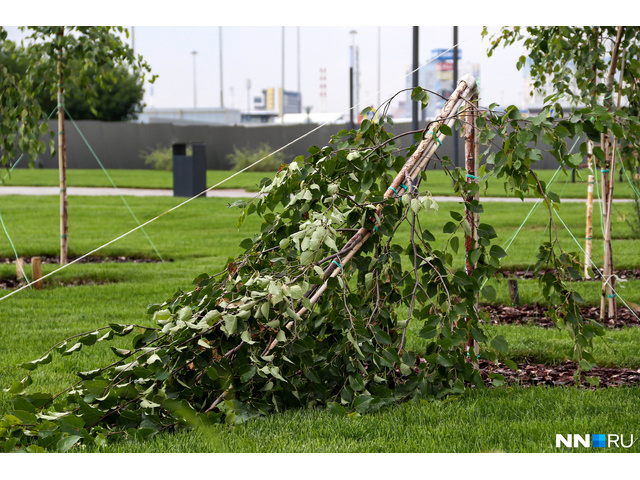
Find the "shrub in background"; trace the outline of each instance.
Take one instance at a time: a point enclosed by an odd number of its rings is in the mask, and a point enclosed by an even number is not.
[[[159,145],[154,148],[143,150],[140,154],[140,158],[144,159],[145,164],[155,170],[161,170],[172,171],[173,167],[173,163],[172,146],[163,146]],[[187,144],[187,156],[192,155],[191,146]]]
[[[285,155],[281,152],[272,153],[273,149],[270,145],[263,143],[255,148],[246,147],[240,148],[234,146],[234,152],[227,155],[227,159],[232,163],[234,171],[241,170],[263,158],[265,159],[248,169],[248,171],[259,172],[273,172],[278,170],[283,163],[288,163]]]

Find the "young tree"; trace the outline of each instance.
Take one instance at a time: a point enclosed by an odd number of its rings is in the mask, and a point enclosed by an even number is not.
[[[23,45],[27,57],[30,61],[23,75],[11,74],[7,68],[0,66],[2,74],[1,85],[6,89],[0,107],[0,128],[3,134],[3,146],[2,163],[6,163],[21,152],[40,153],[44,150],[39,137],[46,132],[46,125],[41,124],[46,114],[36,99],[37,92],[48,92],[51,98],[56,98],[58,118],[58,154],[60,177],[60,235],[61,243],[60,264],[68,263],[68,224],[66,182],[66,150],[64,124],[65,120],[65,96],[72,66],[74,70],[72,88],[85,90],[88,103],[94,111],[98,96],[98,88],[105,88],[117,79],[120,71],[119,67],[131,69],[132,75],[143,80],[151,70],[149,65],[127,45],[122,35],[128,37],[128,31],[122,27],[96,26],[65,27],[60,26],[20,27],[27,35]],[[0,29],[0,42],[6,42],[6,31]]]
[[[521,41],[528,52],[529,63],[523,54],[518,61],[518,69],[529,66],[534,89],[543,93],[550,87],[555,99],[564,98],[574,105],[615,112],[616,120],[608,127],[597,121],[593,132],[585,131],[590,140],[600,143],[593,150],[602,178],[602,192],[605,253],[601,302],[601,319],[604,318],[605,306],[608,302],[608,317],[616,317],[615,279],[611,241],[611,222],[613,189],[616,158],[620,159],[630,168],[637,164],[637,147],[640,136],[640,128],[632,122],[629,128],[624,130],[618,119],[637,117],[640,111],[640,97],[638,93],[640,74],[640,63],[637,58],[640,51],[640,30],[632,27],[594,26],[575,27],[565,26],[545,27],[503,27],[500,32],[491,37],[491,46],[488,51],[489,57],[500,46],[506,47]],[[625,106],[620,106],[620,97],[626,98]],[[615,106],[615,94],[618,98],[618,107]],[[485,28],[483,35],[489,34]]]

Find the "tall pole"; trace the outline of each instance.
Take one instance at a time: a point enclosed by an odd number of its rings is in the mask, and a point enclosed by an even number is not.
[[[419,82],[418,61],[419,55],[419,26],[413,26],[413,37],[412,60],[412,87],[415,88],[418,86]],[[419,111],[418,106],[418,102],[413,101],[412,104],[412,130],[418,130],[419,126],[418,119]]]
[[[301,97],[301,72],[300,51],[300,28],[298,25],[297,30],[297,90]]]
[[[282,44],[281,67],[281,81],[280,104],[280,109],[281,123],[285,124],[284,123],[284,114],[285,82],[285,28],[283,25],[282,30]]]
[[[194,109],[197,108],[197,100],[196,79],[196,56],[198,52],[194,50],[191,53],[193,57],[193,103]]]
[[[453,30],[453,83],[452,88],[455,88],[458,82],[458,27],[454,25]],[[458,167],[458,138],[457,129],[454,123],[453,136],[453,159],[454,167]]]
[[[378,56],[377,87],[377,103],[376,107],[379,107],[381,104],[381,28],[382,27],[378,26]]]
[[[220,25],[219,30],[219,49],[220,69],[219,67],[220,73],[220,104],[221,108],[224,108],[223,83],[223,57],[222,34],[222,28]]]
[[[352,37],[352,44],[350,48],[350,58],[349,81],[349,99],[350,97],[349,105],[349,109],[350,129],[355,129],[354,114],[354,110],[355,106],[354,99],[354,72],[355,50],[355,36],[357,33],[356,29],[349,32]]]
[[[247,113],[249,113],[251,109],[250,108],[250,98],[251,80],[249,79],[246,80],[247,94]]]
[[[63,50],[60,45],[58,52],[57,68],[58,80],[57,104],[58,122],[58,151],[59,173],[60,211],[60,265],[68,264],[68,204],[67,193],[66,170],[66,144],[65,125],[64,100]],[[60,40],[62,46],[62,38],[64,35],[64,27],[61,27],[58,33]]]

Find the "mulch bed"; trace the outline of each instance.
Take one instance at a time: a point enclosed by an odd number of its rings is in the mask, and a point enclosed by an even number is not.
[[[105,257],[99,256],[88,256],[78,261],[77,263],[158,263],[162,261],[158,258],[131,257],[123,256],[109,256]],[[42,264],[57,264],[61,261],[59,256],[52,256],[42,255],[41,260]],[[15,263],[15,258],[0,258],[0,263],[9,264]],[[31,257],[23,257],[25,264],[31,264]],[[67,261],[71,262],[80,257],[69,257]],[[169,258],[167,261],[172,262],[175,260]]]
[[[535,273],[531,270],[518,270],[514,271],[510,270],[501,270],[501,273],[506,277],[520,279],[534,279],[546,273],[546,270],[541,270],[537,273]],[[640,268],[637,267],[633,269],[627,269],[615,270],[615,275],[622,280],[631,279],[640,279]],[[591,277],[589,280],[601,280],[600,272],[592,269],[590,273]],[[551,273],[555,274],[556,270],[550,270]],[[576,281],[584,281],[583,279]]]
[[[103,285],[113,283],[109,281],[99,281],[88,279],[76,278],[78,279],[74,279],[66,281],[55,281],[53,285],[57,286],[70,287],[86,285]],[[0,290],[14,289],[25,285],[25,281],[19,281],[15,279],[8,278],[0,279]]]
[[[503,376],[507,385],[534,386],[575,386],[574,376],[577,366],[575,362],[567,361],[557,366],[518,364],[518,370],[514,371],[501,364],[496,364],[480,359],[479,365],[482,378],[489,385],[489,373],[497,373]],[[629,386],[640,385],[640,369],[636,370],[624,368],[611,368],[595,367],[590,371],[581,373],[582,382],[577,388],[591,389],[595,388]],[[588,382],[587,377],[596,378],[600,384],[594,385]]]
[[[491,316],[491,323],[496,325],[503,324],[534,325],[541,327],[550,328],[554,326],[552,321],[546,317],[547,307],[537,304],[526,304],[517,306],[495,305],[484,305],[480,308],[488,310]],[[599,315],[600,311],[599,307],[582,307],[581,311],[583,318],[596,320],[607,328],[619,328],[640,326],[640,320],[628,309],[624,307],[618,307],[618,319],[606,319],[602,322],[600,322]],[[636,315],[640,316],[640,312],[636,312]]]
[[[481,375],[487,384],[491,383],[488,374],[497,372],[503,376],[507,385],[534,386],[575,386],[574,375],[578,366],[573,362],[567,361],[557,366],[518,364],[518,370],[514,371],[499,363],[495,364],[480,358],[479,363]],[[546,317],[547,307],[537,304],[516,306],[494,305],[486,305],[482,307],[490,312],[492,324],[508,324],[531,325],[548,328],[553,327],[553,322]],[[598,388],[640,385],[640,369],[612,368],[596,367],[590,371],[581,373],[582,381],[578,388],[591,389]],[[77,263],[154,263],[161,261],[156,258],[135,258],[122,256],[102,257],[95,256],[82,259]],[[618,320],[604,320],[604,325],[609,328],[620,328],[632,326],[640,326],[640,321],[625,307],[618,309]],[[599,321],[599,307],[582,307],[583,318]],[[76,279],[59,285],[66,286],[91,285],[107,283],[88,279]],[[527,279],[534,278],[533,272],[521,271],[503,271],[504,276]],[[640,269],[616,271],[618,277],[624,279],[640,278]],[[19,287],[23,284],[14,279],[1,279],[0,289],[10,289]],[[41,255],[42,263],[59,263],[59,257]],[[10,264],[16,261],[12,258],[0,258],[0,263]],[[587,381],[587,377],[597,378],[599,383],[593,384]],[[25,264],[31,263],[31,257],[24,257]],[[594,279],[599,279],[599,275],[595,272]],[[68,260],[73,261],[76,257]]]
[[[108,256],[104,257],[98,256],[88,256],[77,261],[77,263],[84,264],[111,263],[134,263],[138,264],[149,263],[158,263],[162,261],[157,258],[131,257],[121,256]],[[84,285],[101,285],[111,283],[107,281],[98,281],[91,279],[76,278],[71,280],[59,281],[54,282],[56,286],[70,287]],[[25,282],[12,278],[0,279],[0,290],[13,289],[23,286]],[[53,256],[41,255],[41,264],[59,264],[60,256]],[[15,258],[0,258],[0,264],[15,264]],[[31,264],[32,257],[23,257],[24,264]],[[69,263],[80,257],[69,257]],[[173,259],[168,259],[169,262],[173,262]]]

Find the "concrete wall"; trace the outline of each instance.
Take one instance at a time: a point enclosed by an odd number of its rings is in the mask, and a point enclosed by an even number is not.
[[[299,139],[284,150],[284,154],[291,159],[299,155],[306,155],[309,147],[313,145],[321,147],[328,145],[330,137],[347,126],[343,124],[325,125],[319,128],[314,124],[236,126],[176,125],[169,123],[152,123],[146,124],[122,122],[76,121],[77,128],[68,120],[65,126],[67,141],[67,158],[68,168],[100,168],[94,153],[107,169],[148,169],[141,157],[142,152],[158,147],[168,147],[175,143],[206,143],[207,169],[231,169],[227,155],[233,152],[234,147],[256,147],[262,143],[268,143],[274,150]],[[57,168],[57,157],[53,158],[48,152],[35,160],[38,168]],[[557,169],[557,161],[547,154],[535,167],[545,169]],[[448,138],[438,150],[438,155],[452,158],[453,144]],[[399,123],[390,129],[397,135],[412,128],[409,123]],[[459,164],[463,166],[464,146],[463,139],[459,138]],[[412,137],[397,140],[400,146],[407,146]],[[49,121],[49,127],[54,133],[57,128],[57,121]],[[28,162],[22,161],[18,167],[26,167]]]

